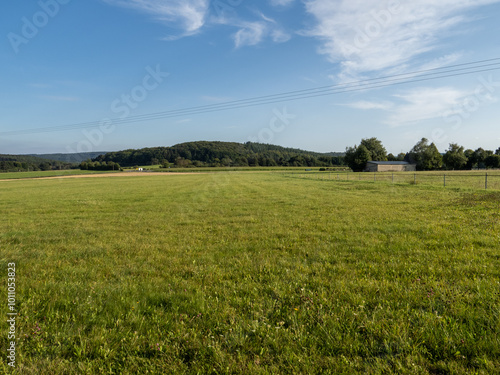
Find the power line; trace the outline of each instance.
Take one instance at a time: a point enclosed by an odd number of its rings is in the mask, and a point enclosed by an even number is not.
[[[346,84],[327,86],[333,89],[319,91],[324,87],[305,90],[300,90],[301,94],[293,94],[294,92],[265,96],[211,105],[201,106],[137,116],[111,120],[115,124],[125,124],[143,121],[199,114],[232,109],[244,108],[259,105],[309,98],[348,92],[372,89],[406,83],[410,83],[442,78],[464,75],[499,69],[500,67],[498,64],[488,64],[488,69],[477,70],[478,66],[467,68],[451,70],[423,75],[419,77],[430,75],[440,74],[436,77],[432,77],[423,79],[404,80],[400,79],[384,80],[379,82],[367,83],[369,81],[381,80],[380,78],[356,82],[350,86]],[[90,127],[94,127],[100,125],[100,121],[95,122],[91,122],[60,126],[4,132],[0,133],[2,135],[26,134],[35,133],[59,131]],[[454,73],[465,69],[475,69],[471,71],[459,73]],[[416,74],[419,72],[405,73],[405,75]]]
[[[148,114],[111,119],[111,123],[118,125],[176,117],[200,114],[258,106],[288,101],[292,101],[350,92],[367,90],[405,84],[473,74],[500,69],[500,58],[491,59],[417,71],[333,85],[323,86],[309,89],[290,91],[277,94],[253,97],[216,104],[199,106]],[[44,133],[95,127],[101,125],[101,121],[86,122],[33,129],[28,129],[0,132],[2,136],[13,135]]]

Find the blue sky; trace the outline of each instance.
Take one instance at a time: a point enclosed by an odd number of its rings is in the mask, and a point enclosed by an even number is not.
[[[500,70],[477,72],[473,74],[221,111],[185,114],[181,116],[120,124],[113,119],[132,120],[138,116],[199,106],[215,105],[231,101],[330,85],[341,84],[500,57],[500,0],[416,0],[412,1],[310,0],[170,0],[46,0],[26,2],[7,0],[0,15],[0,111],[0,153],[35,153],[119,150],[129,148],[164,146],[195,140],[257,141],[322,152],[341,151],[367,137],[378,137],[391,153],[407,152],[422,136],[432,140],[443,153],[452,141],[473,149],[480,147],[495,150],[500,146],[499,114]],[[61,131],[10,135],[1,133],[23,129],[40,129],[95,121],[98,126]]]

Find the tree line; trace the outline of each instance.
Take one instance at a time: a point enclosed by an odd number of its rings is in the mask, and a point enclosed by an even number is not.
[[[164,167],[226,167],[289,166],[322,167],[345,166],[343,156],[339,154],[326,154],[310,152],[302,150],[266,144],[248,142],[244,144],[232,142],[217,142],[202,141],[184,143],[169,147],[144,148],[137,150],[132,149],[116,152],[110,152],[92,159],[90,163],[107,163],[112,162],[117,163],[122,167],[142,165],[160,165]]]
[[[83,170],[109,171],[114,170],[122,170],[120,164],[110,161],[106,162],[102,162],[96,161],[97,162],[89,161],[83,161],[80,165],[80,169]]]
[[[163,167],[247,167],[268,166],[297,167],[348,167],[355,171],[363,171],[368,161],[405,161],[416,165],[418,170],[424,171],[445,169],[452,170],[482,169],[489,168],[495,169],[500,168],[500,146],[495,152],[481,148],[474,150],[452,143],[443,155],[434,144],[423,138],[408,152],[395,155],[387,152],[381,141],[376,138],[361,139],[361,144],[346,148],[345,154],[337,153],[318,153],[266,144],[249,142],[243,144],[232,142],[210,142],[206,141],[182,143],[171,147],[162,147],[135,149],[107,153],[77,164],[45,159],[29,155],[0,155],[0,171],[4,172],[56,170],[78,168],[85,170],[119,170],[123,167],[142,165],[159,165]]]
[[[36,171],[61,170],[74,168],[78,168],[77,164],[70,163],[52,160],[48,160],[32,156],[24,155],[0,155],[0,172],[13,172]]]
[[[426,138],[422,138],[408,153],[401,153],[396,156],[392,154],[388,154],[381,141],[376,138],[370,138],[366,139],[362,139],[359,145],[346,148],[345,158],[345,162],[353,171],[363,171],[368,161],[405,161],[412,164],[416,164],[417,170],[423,171],[438,170],[460,170],[483,169],[491,168],[496,169],[500,168],[500,146],[495,152],[481,148],[475,150],[467,149],[455,143],[451,143],[445,153],[441,154],[434,143],[430,143]]]

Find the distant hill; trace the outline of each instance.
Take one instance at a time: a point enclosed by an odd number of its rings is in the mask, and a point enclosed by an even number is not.
[[[53,160],[70,163],[81,163],[81,162],[89,159],[93,159],[101,155],[106,154],[105,150],[100,152],[76,153],[65,153],[43,154],[31,154],[29,155],[44,159]]]
[[[0,154],[0,161],[15,161],[22,162],[37,163],[46,162],[46,159],[41,158],[34,155],[18,155],[4,154]]]
[[[198,141],[179,144],[169,147],[160,147],[137,149],[131,149],[115,152],[110,152],[92,159],[93,163],[117,163],[121,166],[148,165],[175,165],[180,167],[227,166],[323,166],[344,166],[343,153],[320,153],[267,144],[249,142],[245,143],[208,141]]]
[[[34,171],[41,170],[55,170],[75,168],[78,164],[61,161],[51,160],[31,155],[10,155],[0,154],[0,172]]]

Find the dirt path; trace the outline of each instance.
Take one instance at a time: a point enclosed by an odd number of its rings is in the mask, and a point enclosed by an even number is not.
[[[158,176],[181,175],[202,174],[204,173],[192,172],[187,173],[177,172],[123,172],[121,173],[111,173],[93,174],[73,175],[61,176],[41,177],[37,177],[14,179],[0,179],[0,181],[9,181],[32,180],[59,179],[76,178],[89,178],[120,177],[137,177],[154,176]]]

